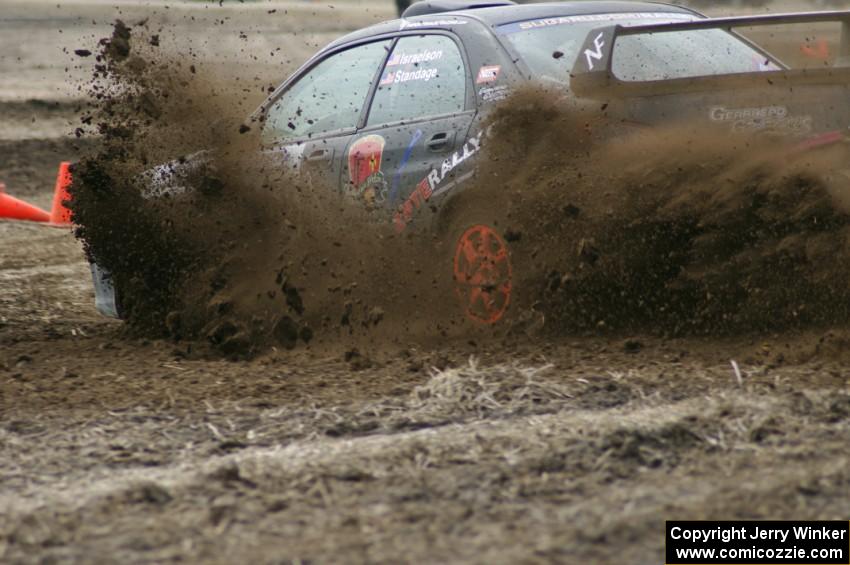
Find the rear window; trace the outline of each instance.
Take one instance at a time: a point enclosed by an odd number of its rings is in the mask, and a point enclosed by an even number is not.
[[[615,46],[612,64],[614,75],[624,81],[645,81],[780,69],[777,64],[729,32],[719,29],[671,32],[619,37]],[[610,24],[627,26],[634,25],[694,20],[697,17],[689,14],[648,12],[582,15],[538,19],[502,25],[497,29],[516,50],[536,78],[544,82],[568,83],[570,72],[586,37],[593,29]]]

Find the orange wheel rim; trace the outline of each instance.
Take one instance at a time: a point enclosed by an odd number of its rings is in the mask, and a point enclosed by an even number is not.
[[[496,231],[485,225],[474,225],[465,231],[457,241],[453,264],[453,272],[456,290],[467,317],[479,323],[494,324],[502,318],[510,303],[512,287],[512,268],[506,243]]]

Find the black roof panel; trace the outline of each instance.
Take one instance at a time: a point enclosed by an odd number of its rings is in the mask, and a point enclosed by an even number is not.
[[[572,1],[568,2],[526,4],[481,8],[437,13],[403,19],[398,19],[380,23],[351,33],[331,43],[327,48],[373,36],[397,31],[407,28],[452,28],[451,22],[459,19],[476,20],[492,26],[519,21],[548,17],[629,12],[653,12],[696,13],[686,8],[663,3],[623,1]]]
[[[479,9],[487,7],[513,5],[517,4],[511,0],[420,0],[410,5],[401,15],[402,18],[409,18],[420,15],[428,15],[453,11],[472,9]]]

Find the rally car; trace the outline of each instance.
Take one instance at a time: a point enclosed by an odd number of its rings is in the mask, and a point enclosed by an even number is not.
[[[352,203],[373,211],[400,233],[431,227],[446,200],[459,192],[476,171],[476,160],[488,140],[483,125],[489,110],[522,84],[541,81],[570,97],[615,107],[623,120],[650,126],[684,119],[737,130],[767,129],[802,138],[846,128],[848,116],[828,103],[798,107],[784,101],[789,89],[822,89],[818,100],[847,100],[847,76],[830,67],[796,71],[733,30],[740,27],[835,21],[847,28],[850,12],[821,12],[744,17],[708,18],[688,8],[657,3],[593,1],[517,5],[509,1],[432,0],[413,4],[397,19],[358,30],[327,45],[278,87],[255,114],[265,149],[315,182],[347,194]],[[510,246],[495,226],[472,222],[458,234],[450,269],[465,315],[476,324],[496,324],[509,311],[513,289]],[[121,314],[110,283],[95,269],[99,309],[113,317]],[[833,65],[844,64],[850,44],[843,39]]]

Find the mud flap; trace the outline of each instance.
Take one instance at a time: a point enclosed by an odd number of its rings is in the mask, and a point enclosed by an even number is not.
[[[95,263],[90,263],[95,292],[95,306],[100,313],[105,316],[115,318],[120,318],[118,310],[114,287],[112,283],[111,273],[101,268]]]

